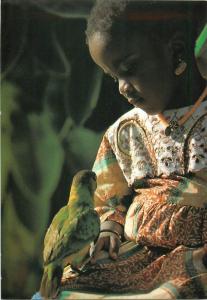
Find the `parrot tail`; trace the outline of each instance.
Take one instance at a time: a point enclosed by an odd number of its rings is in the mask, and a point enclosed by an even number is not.
[[[41,296],[42,296],[47,299],[56,299],[58,294],[58,292],[60,285],[63,272],[63,267],[62,269],[61,265],[56,265],[53,263],[50,264],[44,268],[44,273],[41,281],[40,292]]]

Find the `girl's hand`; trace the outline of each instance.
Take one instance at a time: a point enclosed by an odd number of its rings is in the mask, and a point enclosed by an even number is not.
[[[90,262],[93,264],[95,264],[101,250],[107,250],[109,254],[109,257],[115,260],[117,259],[120,245],[121,244],[121,240],[119,236],[116,233],[104,231],[105,232],[101,232],[99,237],[96,243],[91,249],[91,258]]]

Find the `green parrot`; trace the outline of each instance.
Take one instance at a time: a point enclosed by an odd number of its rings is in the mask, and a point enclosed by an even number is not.
[[[94,193],[97,185],[96,180],[96,175],[94,172],[87,170],[80,171],[74,176],[70,192],[68,204],[60,209],[53,219],[51,224],[48,229],[44,241],[44,249],[43,253],[44,267],[44,271],[40,288],[40,294],[46,298],[56,298],[57,296],[64,268],[68,263],[73,269],[78,269],[84,262],[89,253],[90,245],[98,236],[100,231],[100,220],[98,215],[94,208]]]

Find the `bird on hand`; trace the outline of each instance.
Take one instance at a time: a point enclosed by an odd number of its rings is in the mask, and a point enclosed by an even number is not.
[[[53,219],[45,235],[43,256],[44,264],[44,272],[42,278],[40,289],[40,294],[46,298],[57,298],[63,272],[65,266],[69,264],[72,268],[77,269],[82,266],[88,255],[91,243],[98,238],[100,230],[100,220],[98,215],[94,208],[94,193],[97,185],[96,180],[96,174],[89,170],[81,170],[74,176],[71,187],[68,204],[60,209]]]

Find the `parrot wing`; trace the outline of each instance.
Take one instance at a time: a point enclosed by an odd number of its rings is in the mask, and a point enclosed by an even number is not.
[[[44,241],[44,249],[43,254],[44,264],[48,264],[48,262],[50,262],[54,252],[55,246],[61,238],[61,231],[64,224],[68,219],[69,217],[69,210],[68,206],[63,206],[58,212],[53,219],[46,233]]]
[[[98,215],[96,211],[92,209],[88,209],[78,214],[71,221],[69,214],[68,207],[63,207],[58,213],[53,220],[51,225],[47,233],[45,238],[44,259],[45,265],[57,259],[62,259],[65,257],[77,252],[90,243],[96,239],[99,233],[100,229],[100,220]]]

